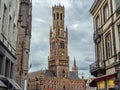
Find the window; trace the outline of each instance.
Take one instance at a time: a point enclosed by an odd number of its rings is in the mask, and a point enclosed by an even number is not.
[[[102,58],[100,57],[102,57],[101,52],[101,43],[98,43],[97,46],[97,60],[99,63],[98,67],[99,66],[101,66],[101,62]]]
[[[11,67],[10,78],[13,78],[13,63],[11,63]]]
[[[96,28],[97,30],[100,26],[100,20],[99,16],[97,16],[96,21]]]
[[[108,18],[109,13],[108,12],[108,4],[106,4],[103,9],[104,18],[104,22],[106,22]]]
[[[54,15],[54,21],[55,19],[55,13]]]
[[[8,36],[10,40],[10,35],[11,37],[10,33],[11,35],[11,28],[12,24],[11,26],[12,22],[12,19],[10,15],[9,17],[9,21],[8,32]]]
[[[52,49],[56,48],[55,47],[55,42],[52,42]]]
[[[2,58],[3,58],[0,54],[0,74],[2,74]]]
[[[64,41],[61,41],[60,44],[60,48],[64,49]]]
[[[9,64],[9,60],[6,60],[6,65],[5,72],[5,76],[8,77],[9,75],[9,66],[10,68]]]
[[[120,0],[115,0],[116,4],[116,10],[118,16],[120,13]]]
[[[4,4],[4,10],[3,14],[2,27],[2,31],[4,31],[6,26],[5,25],[6,21],[5,23],[7,16],[7,8]]]
[[[62,12],[60,15],[60,19],[62,20]]]
[[[57,13],[57,19],[59,19],[59,13]]]
[[[62,77],[65,77],[65,71],[63,69],[62,73]]]
[[[110,33],[108,33],[105,38],[106,51],[106,59],[109,59],[112,55],[112,48],[111,41],[111,37]]]
[[[119,24],[118,28],[119,40],[120,43],[120,26]]]

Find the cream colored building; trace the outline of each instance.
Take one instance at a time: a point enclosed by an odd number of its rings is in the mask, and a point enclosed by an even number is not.
[[[85,80],[82,78],[81,80],[78,76],[78,69],[76,64],[76,60],[74,58],[74,61],[72,71],[69,71],[69,64],[68,47],[68,29],[64,27],[64,19],[65,15],[64,6],[58,5],[57,7],[56,5],[52,7],[52,15],[53,25],[51,29],[50,30],[50,39],[49,37],[50,45],[50,56],[48,58],[48,70],[41,71],[30,73],[28,79],[29,80],[28,87],[29,90],[85,90]]]
[[[97,84],[97,90],[113,90],[117,87],[117,83],[113,83],[116,81],[116,67],[120,65],[119,60],[120,62],[120,53],[119,55],[120,49],[120,0],[95,0],[91,8],[90,9],[90,13],[91,13],[93,17],[94,27],[94,34],[95,52],[95,61],[94,63],[90,65],[90,71],[92,75],[96,76],[95,84],[96,82]],[[95,85],[94,83],[93,87]]]
[[[22,88],[23,90],[25,86],[25,80],[27,80],[29,65],[28,66],[29,61],[30,47],[31,31],[32,24],[31,26],[32,20],[32,0],[20,0],[20,8],[19,13],[18,28],[18,35],[17,40],[16,55],[16,62],[15,71],[16,71],[15,75],[15,79],[17,82]]]
[[[14,79],[14,70],[16,58],[15,56],[16,48],[17,32],[18,31],[17,26],[19,25],[17,25],[19,13],[19,2],[20,4],[19,0],[0,0],[0,90],[3,90],[3,86],[4,87],[8,90],[8,89],[11,90],[20,89],[20,88],[17,84]]]

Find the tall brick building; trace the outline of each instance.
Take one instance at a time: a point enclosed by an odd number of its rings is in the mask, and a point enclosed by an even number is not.
[[[19,19],[18,20],[18,32],[16,52],[16,64],[15,71],[16,69],[15,78],[17,82],[22,88],[23,90],[24,86],[24,81],[27,80],[28,70],[29,54],[30,50],[30,46],[31,32],[31,28],[32,12],[32,0],[21,0],[20,3]]]
[[[39,71],[30,73],[29,76],[28,81],[29,79],[28,88],[30,90],[85,90],[85,80],[78,77],[78,69],[76,65],[76,61],[74,58],[74,64],[72,70],[73,71],[69,71],[69,64],[68,47],[68,29],[64,27],[64,19],[65,15],[64,10],[64,6],[59,5],[59,6],[54,5],[56,6],[52,7],[52,15],[53,25],[51,29],[50,27],[50,56],[48,58],[48,70]]]

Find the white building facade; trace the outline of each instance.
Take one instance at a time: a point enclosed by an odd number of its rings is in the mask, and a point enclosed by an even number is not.
[[[0,90],[4,90],[8,89],[13,90],[17,89],[20,90],[20,88],[16,82],[14,80],[14,68],[16,57],[15,58],[16,48],[17,32],[17,25],[19,13],[19,2],[21,1],[17,0],[0,0]]]

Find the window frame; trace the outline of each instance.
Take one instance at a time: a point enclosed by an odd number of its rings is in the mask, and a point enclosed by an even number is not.
[[[60,48],[64,49],[65,47],[65,42],[64,41],[60,41]]]
[[[59,20],[59,13],[57,13],[57,20]]]
[[[106,22],[108,20],[109,16],[109,7],[108,3],[106,3],[103,8],[103,12],[104,22]]]
[[[100,28],[100,19],[99,14],[96,18],[96,30]]]
[[[111,33],[109,31],[105,36],[105,42],[106,54],[106,59],[110,59],[112,56],[112,48],[111,37]]]

